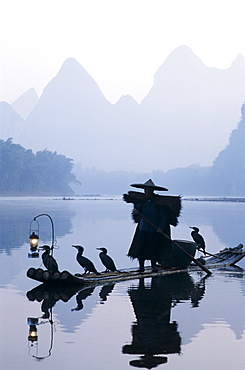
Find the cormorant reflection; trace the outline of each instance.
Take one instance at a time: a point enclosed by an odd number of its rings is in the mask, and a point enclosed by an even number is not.
[[[132,326],[132,343],[123,346],[122,352],[128,354],[143,355],[138,359],[128,362],[131,366],[150,369],[167,362],[168,358],[165,356],[156,356],[154,355],[180,353],[181,351],[181,338],[178,329],[178,325],[176,321],[170,322],[171,308],[182,300],[187,300],[191,299],[194,307],[198,306],[198,302],[204,296],[204,281],[196,286],[192,278],[187,273],[183,273],[151,278],[151,283],[146,284],[145,279],[141,278],[138,286],[129,288],[128,293],[131,300],[136,318],[136,322]]]
[[[101,303],[105,303],[103,302],[107,301],[107,296],[111,293],[114,288],[115,284],[106,284],[108,285],[104,285],[101,289],[99,293],[99,297],[101,298]]]
[[[192,279],[188,273],[184,273],[180,274],[176,274],[167,276],[170,280],[170,282],[172,289],[172,300],[173,298],[172,307],[173,307],[183,300],[191,300],[192,307],[198,307],[200,301],[203,297],[205,292],[205,280],[207,277],[207,275],[199,280],[201,281],[196,282]]]
[[[73,311],[78,311],[84,308],[83,302],[87,297],[91,296],[95,289],[95,287],[89,287],[91,288],[86,288],[80,291],[76,296],[77,307],[76,307],[70,310]],[[102,287],[99,293],[99,297],[101,298],[101,303],[105,303],[103,302],[107,301],[107,297],[112,291],[115,285],[116,284],[107,284],[103,286]]]
[[[28,325],[30,325],[28,340],[28,346],[29,348],[28,353],[37,360],[39,361],[51,356],[53,345],[54,326],[55,322],[53,320],[52,314],[52,310],[57,301],[61,300],[66,303],[77,291],[77,288],[52,287],[42,284],[37,287],[31,290],[26,293],[27,298],[31,301],[37,301],[41,303],[41,310],[43,314],[41,317],[35,318],[28,318]],[[44,347],[48,346],[47,353],[46,355],[40,356],[38,333],[39,329],[37,328],[41,325],[50,323],[50,336],[49,340],[45,341]]]
[[[86,299],[88,296],[92,295],[93,291],[94,291],[95,287],[91,287],[93,288],[87,288],[80,291],[76,296],[77,307],[76,307],[70,310],[73,311],[78,311],[84,308],[83,303],[82,301]]]

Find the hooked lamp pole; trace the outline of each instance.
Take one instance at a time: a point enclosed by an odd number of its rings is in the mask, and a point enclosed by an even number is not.
[[[29,236],[30,244],[30,252],[28,253],[28,257],[31,258],[35,258],[39,257],[38,247],[39,233],[39,224],[37,220],[37,218],[41,217],[42,216],[47,216],[49,219],[51,223],[51,255],[53,255],[54,243],[55,243],[54,236],[54,224],[52,219],[50,215],[48,214],[43,213],[38,215],[34,217],[30,224],[30,233],[29,231],[30,237]]]

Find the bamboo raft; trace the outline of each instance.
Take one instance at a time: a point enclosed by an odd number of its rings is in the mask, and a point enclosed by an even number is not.
[[[205,265],[209,268],[217,268],[224,267],[233,266],[241,260],[245,255],[245,249],[243,249],[243,246],[244,245],[240,244],[236,247],[232,248],[226,248],[211,257],[206,258],[205,263],[206,261]]]
[[[198,271],[201,269],[194,264],[190,264],[190,260],[185,260],[185,264],[180,267],[169,268],[169,269],[158,267],[158,272],[152,272],[151,267],[146,267],[144,273],[140,272],[136,269],[126,269],[115,272],[103,272],[99,275],[93,274],[73,274],[66,270],[61,272],[50,273],[49,271],[40,268],[36,269],[32,267],[27,270],[27,277],[42,283],[52,286],[78,286],[82,287],[87,286],[95,286],[113,282],[117,282],[141,278],[144,278],[184,272]],[[211,269],[216,268],[221,268],[229,266],[233,266],[241,260],[245,255],[245,251],[242,244],[240,244],[234,248],[226,248],[218,253],[217,253],[211,257],[205,258],[204,265]],[[193,242],[179,241],[177,243],[185,243],[189,244],[189,249],[194,251],[192,254],[195,254],[195,250]],[[181,257],[181,251],[175,251],[176,255],[176,259]]]

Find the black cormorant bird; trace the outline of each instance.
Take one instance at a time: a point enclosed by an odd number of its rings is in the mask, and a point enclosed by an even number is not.
[[[204,253],[205,254],[206,254],[205,251],[206,246],[205,243],[204,238],[199,233],[199,228],[195,227],[189,227],[194,230],[191,233],[191,235],[193,239],[199,246],[199,248],[201,248]]]
[[[50,255],[50,250],[51,250],[50,246],[46,245],[43,245],[43,246],[39,248],[44,250],[44,252],[42,255],[42,260],[44,265],[50,273],[51,272],[58,272],[58,266],[57,262],[54,257]]]
[[[108,255],[107,254],[107,249],[103,247],[99,247],[101,248],[95,248],[102,251],[99,253],[99,257],[100,257],[102,263],[106,268],[105,272],[113,271],[111,272],[119,271],[116,268],[115,264],[112,258]]]
[[[92,261],[82,255],[84,251],[84,247],[83,247],[79,245],[72,245],[72,247],[74,247],[78,250],[76,258],[78,263],[84,268],[85,272],[85,274],[91,272],[95,273],[98,275],[100,274],[96,269]]]

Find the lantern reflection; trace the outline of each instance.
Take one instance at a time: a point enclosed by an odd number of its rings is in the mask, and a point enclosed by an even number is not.
[[[27,318],[27,324],[29,325],[28,342],[28,354],[38,360],[41,360],[46,358],[50,356],[53,345],[53,341],[54,323],[52,319],[52,310],[50,310],[50,318],[47,320],[43,320],[43,318]],[[50,325],[50,337],[49,346],[47,350],[46,348],[47,353],[46,355],[40,356],[39,352],[40,352],[39,348],[38,327],[39,326],[43,324],[47,324],[49,323]],[[43,343],[42,342],[42,346],[43,348]],[[47,344],[45,343],[44,343],[45,346]]]

